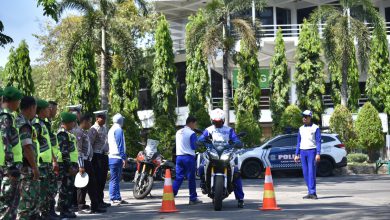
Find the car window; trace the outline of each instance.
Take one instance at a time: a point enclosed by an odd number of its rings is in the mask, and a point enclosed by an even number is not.
[[[324,143],[332,142],[336,140],[335,139],[331,137],[327,136],[322,136],[321,138],[321,142]]]
[[[283,137],[278,139],[274,141],[272,141],[271,140],[270,145],[272,145],[272,147],[281,147],[290,146],[294,146],[294,142],[296,146],[296,144],[297,140],[296,142],[296,135],[294,139],[294,136],[289,136],[287,137]]]

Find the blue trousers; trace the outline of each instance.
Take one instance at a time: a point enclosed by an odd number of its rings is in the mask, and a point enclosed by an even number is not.
[[[301,159],[303,175],[307,186],[308,188],[308,194],[316,194],[316,163],[315,159],[316,155],[316,149],[312,149],[308,150],[301,150],[300,153],[300,159]]]
[[[234,178],[235,189],[234,187],[234,192],[236,200],[243,200],[244,198],[244,194],[243,189],[241,176]],[[199,167],[198,171],[200,176],[204,176],[204,166],[203,164]],[[236,166],[234,169],[235,174],[236,173],[238,173],[238,169]]]
[[[120,190],[120,183],[122,171],[123,163],[121,159],[118,159],[114,161],[113,159],[110,159],[109,167],[110,169],[110,174],[109,191],[110,199],[111,201],[116,200],[123,200],[121,199]]]
[[[195,172],[196,170],[196,161],[194,156],[186,155],[178,155],[176,159],[176,178],[173,184],[173,191],[175,196],[176,196],[181,185],[184,179],[184,177],[187,177],[189,190],[190,197],[190,201],[193,201],[197,199],[196,186]]]

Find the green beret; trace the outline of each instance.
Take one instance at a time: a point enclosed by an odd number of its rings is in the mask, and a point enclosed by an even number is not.
[[[63,123],[74,122],[77,120],[77,116],[76,115],[69,112],[63,112],[60,114],[61,120]]]
[[[42,99],[38,99],[37,102],[37,107],[41,109],[43,109],[49,107],[49,103],[46,101]]]
[[[6,87],[5,87],[2,93],[3,97],[7,98],[8,100],[15,101],[21,100],[23,96],[21,92],[21,91],[14,87],[10,86]]]

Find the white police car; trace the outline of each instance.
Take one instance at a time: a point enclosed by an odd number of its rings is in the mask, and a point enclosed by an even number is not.
[[[264,167],[270,166],[274,170],[286,170],[301,169],[301,162],[295,163],[294,159],[297,142],[297,134],[286,134],[277,136],[267,141],[260,147],[244,149],[239,152],[239,159],[238,163],[243,177],[250,178],[255,178],[259,176],[264,169]],[[321,133],[321,159],[317,166],[317,176],[329,176],[333,174],[333,169],[346,166],[347,164],[346,152],[344,144],[340,141],[337,134]]]

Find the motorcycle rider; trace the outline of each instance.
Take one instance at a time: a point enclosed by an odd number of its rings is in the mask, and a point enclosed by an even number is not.
[[[210,139],[214,141],[221,141],[229,143],[235,146],[242,146],[242,143],[239,138],[236,134],[233,128],[228,126],[224,125],[225,119],[224,111],[218,108],[211,111],[210,116],[212,125],[204,130],[203,134],[199,137],[198,142],[203,143],[207,143],[207,140]],[[242,186],[242,182],[240,172],[236,166],[234,172],[234,180],[235,187],[234,192],[235,196],[238,201],[238,207],[243,209],[244,205],[244,194]],[[202,161],[198,171],[201,178],[201,182],[202,194],[207,194],[206,189],[204,165],[204,161]]]

